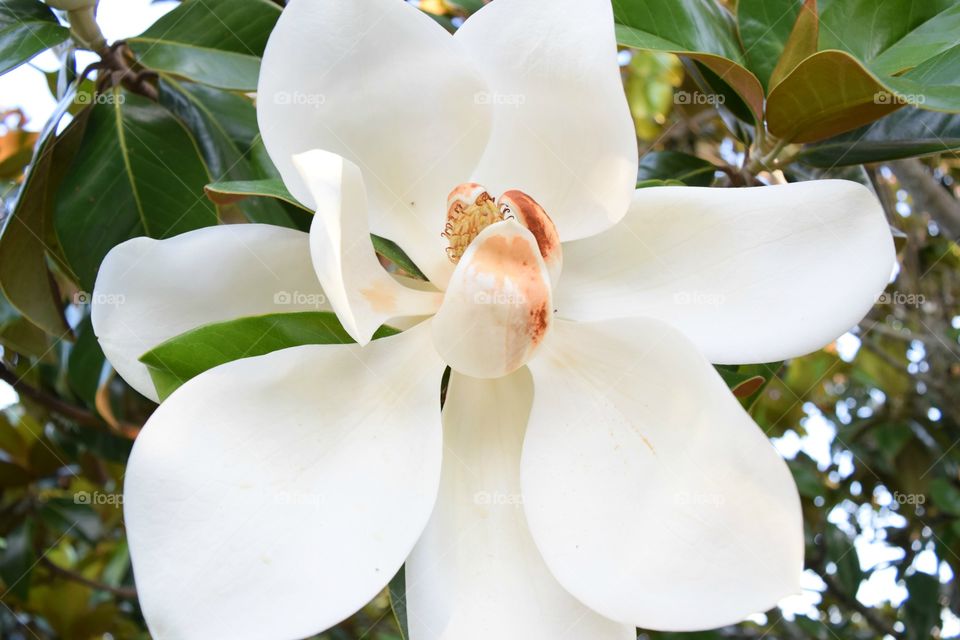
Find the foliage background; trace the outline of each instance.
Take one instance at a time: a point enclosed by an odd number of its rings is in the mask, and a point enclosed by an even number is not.
[[[830,177],[858,180],[877,191],[897,238],[900,267],[886,293],[862,324],[821,352],[783,363],[720,370],[789,462],[803,497],[807,542],[805,594],[733,628],[695,634],[640,633],[643,638],[920,638],[960,636],[960,598],[953,579],[960,567],[960,266],[958,193],[960,133],[960,8],[955,0],[715,0],[615,0],[624,80],[642,149],[640,182],[730,187]],[[4,221],[0,244],[0,377],[17,390],[19,400],[0,411],[0,636],[13,639],[147,638],[130,569],[120,506],[124,463],[135,435],[153,407],[113,374],[90,330],[88,301],[99,262],[112,245],[138,235],[164,237],[218,222],[259,221],[305,229],[310,215],[287,200],[258,138],[252,96],[263,46],[282,4],[261,0],[189,0],[124,46],[99,39],[92,10],[53,11],[36,0],[0,0],[0,73],[52,48],[62,65],[48,80],[58,111],[39,133],[26,130],[17,95],[0,96],[0,213]],[[388,640],[402,637],[402,581],[386,593],[322,638]],[[421,0],[418,5],[451,31],[483,4],[480,0]],[[76,64],[77,48],[94,49],[104,64],[87,71]],[[404,267],[404,257],[377,239],[383,259]]]

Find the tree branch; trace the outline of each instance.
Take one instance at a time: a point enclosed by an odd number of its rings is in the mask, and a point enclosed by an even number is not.
[[[927,212],[948,237],[954,240],[960,240],[960,203],[935,179],[927,168],[919,159],[908,159],[889,163],[889,166],[896,176],[901,184],[913,197],[916,208]]]
[[[49,570],[52,574],[84,585],[97,590],[105,591],[123,599],[134,600],[137,598],[137,593],[135,588],[129,587],[116,587],[94,580],[90,579],[75,571],[63,567],[55,563],[45,556],[41,556],[40,563]]]

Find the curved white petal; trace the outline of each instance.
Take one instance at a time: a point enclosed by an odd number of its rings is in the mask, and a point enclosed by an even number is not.
[[[740,364],[778,361],[815,351],[860,322],[887,284],[895,261],[893,242],[880,204],[866,188],[854,182],[828,180],[767,187],[735,189],[672,187],[638,189],[626,220],[600,236],[564,245],[565,277],[555,296],[559,316],[579,320],[648,316],[659,318],[683,330],[714,363]]]
[[[113,248],[101,264],[91,301],[93,329],[109,362],[133,388],[156,402],[158,397],[146,367],[138,360],[140,356],[165,340],[202,325],[251,315],[330,309],[310,261],[309,237],[306,233],[269,225],[245,224],[210,227],[162,240],[135,238]]]
[[[553,309],[549,274],[541,256],[536,237],[516,220],[507,220],[490,225],[478,234],[462,257],[450,281],[441,306],[432,321],[435,348],[451,369],[479,378],[491,378],[508,374],[522,366],[535,352],[542,343],[552,323]]]
[[[612,9],[609,0],[495,0],[468,19],[453,38],[466,49],[488,81],[489,91],[479,97],[493,106],[494,114],[490,143],[473,177],[496,193],[520,189],[541,204],[553,220],[563,241],[594,235],[620,220],[627,210],[636,181],[638,156],[635,132],[624,93],[617,56]]]
[[[699,630],[727,625],[774,606],[779,599],[797,592],[803,564],[803,522],[796,487],[787,467],[708,362],[681,333],[654,319],[627,319],[584,324],[558,321],[541,354],[529,364],[536,390],[522,457],[522,482],[525,511],[534,540],[557,580],[587,606],[614,620],[658,630]]]
[[[452,269],[444,254],[443,230],[446,196],[452,188],[468,179],[489,138],[490,107],[473,98],[486,87],[459,47],[442,27],[411,5],[397,0],[292,0],[284,10],[268,42],[262,63],[258,91],[258,120],[266,148],[292,194],[313,209],[314,199],[292,164],[293,155],[317,148],[338,153],[361,167],[370,197],[372,231],[396,241],[431,280],[442,286]]]
[[[411,640],[479,640],[519,638],[526,640],[632,640],[636,634],[633,626],[616,624],[587,609],[560,587],[543,562],[527,529],[520,497],[520,460],[522,440],[534,391],[529,372],[524,368],[504,378],[482,380],[451,373],[444,409],[444,456],[440,494],[431,520],[406,564],[407,608]]]
[[[431,315],[439,306],[442,295],[405,287],[390,275],[379,262],[372,245],[367,220],[367,197],[361,172],[355,164],[335,154],[318,149],[294,156],[294,162],[313,198],[317,210],[310,231],[310,249],[317,275],[337,315],[347,332],[360,344],[366,344],[378,328],[392,318],[398,317]]]
[[[428,326],[421,325],[407,332],[369,344],[300,346],[229,363],[201,374],[176,391],[155,412],[136,441],[126,472],[124,511],[139,599],[153,636],[159,640],[297,638],[311,636],[349,616],[375,596],[401,566],[429,518],[439,482],[442,441],[439,410],[439,387],[443,366],[431,349]]]

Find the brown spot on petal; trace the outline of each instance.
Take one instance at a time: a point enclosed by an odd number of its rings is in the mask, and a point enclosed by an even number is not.
[[[527,353],[541,342],[549,328],[552,318],[550,311],[549,284],[544,279],[536,256],[530,244],[525,238],[518,236],[507,238],[496,234],[485,239],[474,255],[472,266],[479,272],[491,275],[495,278],[497,288],[503,290],[505,281],[508,277],[518,290],[519,294],[518,298],[514,303],[526,307],[527,311],[524,326],[518,327],[520,335],[511,335],[512,340],[522,341],[522,345],[514,344],[508,345],[507,353]]]
[[[372,310],[379,314],[388,314],[396,311],[397,305],[396,297],[394,292],[389,290],[385,282],[377,282],[373,287],[361,290],[360,292],[370,305]]]
[[[560,241],[556,227],[547,213],[533,198],[519,190],[511,190],[502,194],[499,199],[500,210],[505,220],[514,217],[529,230],[536,239],[542,256],[548,265],[559,259]]]

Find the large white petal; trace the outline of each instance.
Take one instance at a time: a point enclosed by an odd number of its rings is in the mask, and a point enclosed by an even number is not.
[[[136,441],[125,475],[124,511],[139,599],[153,636],[159,640],[297,638],[311,636],[349,616],[375,596],[401,566],[429,518],[438,487],[442,446],[438,390],[444,366],[431,350],[428,326],[423,325],[368,345],[316,345],[296,347],[222,365],[196,377],[172,394],[155,412]]]
[[[540,556],[527,529],[520,497],[520,459],[522,442],[534,390],[528,370],[524,368],[504,378],[482,380],[451,373],[444,409],[444,456],[440,495],[430,522],[406,564],[408,621],[412,640],[479,640],[519,638],[526,640],[633,640],[636,629],[607,620],[581,605],[555,581]]]
[[[367,219],[367,197],[361,172],[355,164],[335,154],[319,150],[313,150],[293,157],[295,164],[313,196],[317,211],[311,226],[310,237],[311,254],[318,277],[346,331],[360,344],[366,344],[378,328],[392,318],[432,315],[439,306],[443,296],[438,292],[432,293],[405,287],[387,273],[377,258],[371,241]]]
[[[563,241],[596,234],[623,218],[636,182],[638,153],[634,127],[625,97],[618,62],[610,0],[495,0],[468,19],[455,35],[455,40],[467,50],[487,79],[490,91],[482,97],[495,109],[490,143],[473,178],[498,193],[517,188],[539,202],[553,220]]]
[[[767,187],[736,189],[668,187],[637,190],[627,219],[601,236],[564,244],[564,278],[555,298],[559,316],[580,320],[645,316],[660,318],[683,330],[714,363],[742,364],[775,361],[816,351],[858,323],[874,304],[888,282],[895,260],[892,238],[879,202],[865,187],[853,182],[828,180]]]
[[[101,264],[92,298],[92,325],[105,354],[118,373],[136,390],[155,401],[157,394],[147,369],[137,358],[163,341],[204,324],[269,313],[330,310],[310,261],[309,237],[306,233],[269,225],[245,224],[219,226],[201,229],[163,240],[136,237],[113,248]]]
[[[396,0],[292,0],[284,10],[268,42],[263,59],[258,90],[258,120],[266,148],[292,194],[312,208],[314,199],[292,164],[292,155],[318,148],[334,152],[356,163],[364,173],[372,211],[371,230],[396,241],[428,276],[442,287],[452,268],[445,255],[442,237],[447,193],[457,185],[468,180],[487,142],[490,125],[490,107],[474,99],[486,86],[447,32],[429,17],[407,3]]]
[[[803,562],[803,521],[795,483],[786,465],[697,348],[676,330],[654,319],[627,319],[584,324],[558,321],[541,354],[529,363],[536,389],[522,457],[522,482],[525,510],[533,538],[557,580],[586,605],[609,618],[647,628],[666,630],[698,630],[724,626],[771,607],[781,598],[798,592]]]

